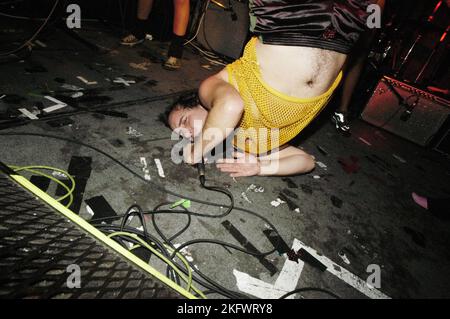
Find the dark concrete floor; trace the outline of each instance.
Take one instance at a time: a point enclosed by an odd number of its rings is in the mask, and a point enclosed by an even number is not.
[[[300,147],[314,156],[319,163],[313,173],[288,179],[279,177],[257,177],[234,179],[219,172],[213,166],[206,166],[209,183],[226,187],[234,194],[236,205],[259,213],[273,223],[290,248],[296,238],[364,281],[369,277],[368,265],[378,265],[381,270],[381,292],[392,298],[413,298],[450,297],[450,227],[413,203],[411,191],[441,196],[450,194],[450,167],[448,158],[431,150],[424,149],[355,119],[352,134],[348,139],[335,131],[326,114],[322,114],[308,134],[298,142]],[[46,107],[52,105],[41,95],[68,96],[61,88],[61,81],[86,89],[79,106],[84,107],[116,103],[115,111],[126,113],[129,117],[123,118],[84,112],[70,116],[73,124],[57,128],[42,120],[26,121],[23,125],[2,129],[0,133],[40,133],[75,139],[94,146],[108,153],[143,175],[140,157],[146,157],[152,181],[180,194],[218,203],[227,203],[226,197],[200,189],[195,168],[182,164],[174,164],[170,158],[171,147],[177,142],[170,140],[170,131],[158,119],[159,114],[173,101],[173,97],[163,98],[167,94],[197,88],[201,80],[221,69],[187,50],[181,71],[170,72],[160,68],[168,43],[148,42],[134,49],[119,47],[117,38],[95,25],[79,34],[107,50],[103,53],[95,52],[60,31],[49,33],[39,39],[46,44],[45,48],[37,46],[30,57],[24,60],[0,66],[0,95],[7,95],[0,102],[1,123],[5,123],[6,111],[23,107],[30,109],[40,101]],[[46,165],[67,169],[72,156],[92,157],[92,171],[83,195],[83,200],[103,195],[116,212],[122,213],[134,202],[147,210],[164,201],[175,202],[179,198],[165,194],[142,182],[106,157],[87,148],[66,141],[30,136],[0,136],[0,161],[16,165]],[[237,281],[235,270],[260,280],[256,288],[261,294],[271,289],[261,287],[263,281],[279,290],[291,290],[276,282],[277,278],[297,278],[293,275],[280,274],[287,261],[276,252],[266,258],[278,271],[273,275],[254,257],[208,244],[198,244],[188,247],[195,264],[206,274],[231,290],[238,291],[246,283]],[[266,222],[236,209],[224,219],[193,218],[191,227],[178,239],[179,243],[198,238],[213,238],[239,245],[222,224],[227,219],[261,252],[274,249],[263,233],[267,227]],[[345,298],[366,298],[364,294],[329,272],[322,272],[306,263],[296,286],[326,288]],[[170,235],[183,227],[185,219],[177,216],[158,217],[161,229]],[[277,207],[270,205],[283,190],[299,209],[292,211],[285,202]],[[192,211],[217,214],[221,209],[202,204],[192,203]],[[110,82],[117,76],[138,82],[128,87]],[[154,158],[160,158],[166,178],[159,177]],[[83,201],[79,214],[86,219],[91,218]],[[322,298],[327,296],[317,293],[303,293],[303,298]],[[99,84],[89,86],[78,80],[77,75]],[[148,70],[138,70],[129,63],[144,63]],[[255,192],[248,188],[252,184],[263,187],[265,192]],[[142,135],[135,138],[127,133],[129,126]],[[352,163],[353,172],[344,171],[342,163]],[[54,114],[75,110],[70,105]],[[155,101],[138,102],[153,96]],[[344,251],[349,263],[339,256]]]

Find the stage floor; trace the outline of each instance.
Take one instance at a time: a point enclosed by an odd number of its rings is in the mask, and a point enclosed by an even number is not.
[[[297,249],[302,247],[320,259],[329,269],[322,271],[308,263],[290,261],[276,251],[262,260],[235,250],[207,243],[193,244],[187,250],[196,266],[206,275],[228,289],[253,297],[276,298],[296,288],[311,287],[327,289],[344,298],[390,297],[395,298],[413,298],[450,297],[450,224],[435,218],[412,201],[411,192],[439,196],[450,196],[450,166],[448,158],[436,152],[419,147],[359,120],[352,122],[352,136],[345,137],[337,133],[330,121],[329,112],[324,112],[297,142],[297,146],[314,155],[318,163],[313,173],[288,178],[270,177],[231,178],[211,165],[206,166],[208,183],[225,187],[234,195],[236,205],[260,214],[273,224],[286,244]],[[179,92],[197,88],[201,81],[221,69],[187,48],[182,68],[174,72],[164,70],[161,66],[168,44],[150,40],[134,48],[120,47],[118,38],[104,27],[94,24],[78,32],[80,36],[102,48],[99,53],[59,30],[38,38],[44,45],[36,44],[30,57],[24,60],[1,65],[0,96],[7,95],[0,100],[0,133],[21,133],[46,134],[79,141],[93,146],[111,155],[144,177],[142,158],[146,160],[151,181],[183,196],[226,205],[229,201],[225,196],[201,189],[196,169],[187,165],[173,163],[170,156],[173,144],[170,131],[158,118]],[[130,205],[137,204],[147,211],[162,202],[177,202],[179,198],[161,191],[137,178],[109,158],[91,149],[69,141],[29,135],[4,136],[0,137],[0,161],[16,166],[44,165],[67,169],[73,157],[89,157],[93,162],[85,167],[77,195],[80,216],[88,220],[92,217],[86,208],[86,200],[102,195],[118,214],[123,214]],[[262,252],[275,249],[264,232],[270,226],[264,221],[243,211],[234,210],[224,218],[193,217],[189,229],[174,242],[178,244],[197,239],[216,239],[240,246],[246,241]],[[20,108],[47,107],[55,104],[43,96],[66,97],[76,93],[70,85],[84,88],[83,97],[68,98],[69,105],[50,114],[68,114],[53,117],[61,123],[49,123],[43,120],[18,120],[13,118]],[[157,216],[158,225],[165,234],[171,236],[186,225],[187,218],[176,215]],[[209,214],[221,214],[222,208],[192,202],[191,211]],[[103,105],[121,114],[103,114],[92,112],[93,108]],[[329,298],[320,292],[296,294],[296,298]],[[154,159],[160,159],[165,177],[159,175]],[[281,193],[291,202],[274,206]],[[117,78],[136,82],[130,84],[112,83]],[[147,224],[149,231],[157,235],[149,218]],[[138,218],[134,217],[129,224],[139,228]],[[78,76],[97,84],[85,84]],[[53,197],[55,189],[51,186],[48,191]],[[209,298],[222,298],[217,294],[210,294]],[[379,282],[374,279],[380,269]],[[366,284],[367,280],[378,288]]]

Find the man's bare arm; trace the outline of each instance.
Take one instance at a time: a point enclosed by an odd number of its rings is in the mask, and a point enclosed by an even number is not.
[[[313,170],[315,166],[315,162],[312,156],[297,148],[289,145],[288,147],[280,151],[267,156],[257,158],[247,153],[241,153],[235,152],[236,159],[229,159],[219,160],[217,166],[222,172],[229,173],[231,177],[239,177],[259,175],[262,176],[286,176],[307,173]]]
[[[203,128],[200,141],[196,140],[194,148],[201,146],[202,151],[201,155],[205,155],[224,140],[227,136],[238,124],[242,116],[244,108],[244,103],[237,90],[232,85],[228,83],[224,77],[225,70],[222,70],[221,72],[205,80],[201,85],[199,91],[199,95],[203,106],[209,110],[207,118]],[[195,163],[201,160],[200,154],[194,154],[193,162]]]

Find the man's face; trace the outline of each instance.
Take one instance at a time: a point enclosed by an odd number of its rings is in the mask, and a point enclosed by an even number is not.
[[[170,127],[175,133],[179,134],[185,138],[193,139],[196,135],[200,134],[202,129],[208,113],[202,106],[198,105],[198,106],[191,108],[187,108],[177,107],[170,113],[168,121]]]

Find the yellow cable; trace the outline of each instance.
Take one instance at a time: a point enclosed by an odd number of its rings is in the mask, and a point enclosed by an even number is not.
[[[193,281],[191,269],[189,264],[185,258],[181,253],[177,252],[176,256],[179,258],[184,265],[188,272],[188,283],[186,290],[190,291],[192,286],[192,279]],[[130,248],[129,251],[132,251],[143,246],[140,246],[142,245],[136,244]],[[174,250],[169,246],[165,244],[164,245],[169,251],[169,253],[173,253]]]
[[[184,274],[168,259],[161,254],[147,243],[136,235],[131,233],[125,232],[115,232],[110,234],[109,233],[108,237],[111,238],[115,236],[123,236],[132,238],[154,253],[155,255],[166,263],[173,268],[178,275],[187,283],[191,282],[192,279],[186,278]],[[203,298],[206,299],[206,296],[198,289],[194,286],[189,287],[197,293]],[[180,253],[181,257],[177,255],[183,262],[184,263],[186,262],[188,270],[190,276],[193,276],[192,275],[191,269],[185,260],[183,261],[184,257]]]
[[[13,170],[17,172],[22,171],[26,171],[35,174],[43,176],[60,185],[66,189],[67,193],[55,200],[60,202],[69,196],[69,201],[66,207],[70,207],[73,202],[73,192],[75,188],[75,181],[72,176],[65,171],[57,168],[46,166],[26,166],[22,167],[18,166],[10,166]],[[37,169],[42,169],[54,171],[58,171],[68,177],[72,185],[70,190],[68,186],[58,179],[39,171],[34,170]]]
[[[74,213],[30,182],[28,179],[20,175],[11,175],[11,178],[23,187],[31,192],[36,196],[83,229],[96,238],[102,243],[106,245],[147,273],[151,275],[169,287],[185,297],[191,299],[198,299],[197,297],[172,281],[145,262],[130,252],[117,242],[106,235],[79,216]]]

